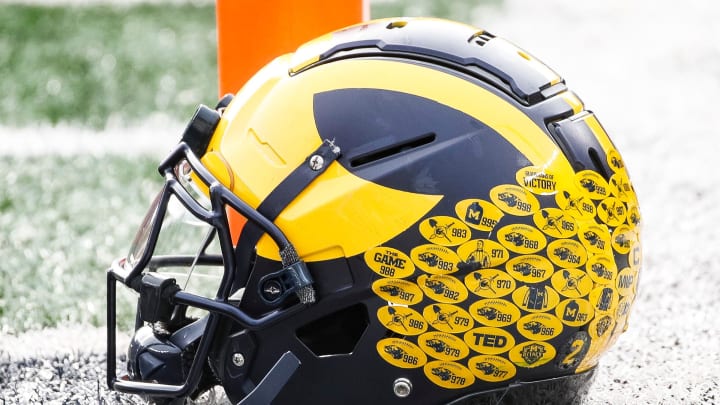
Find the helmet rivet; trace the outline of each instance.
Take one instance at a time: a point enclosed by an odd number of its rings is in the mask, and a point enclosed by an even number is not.
[[[242,353],[234,353],[232,357],[232,361],[235,366],[238,367],[242,367],[245,363],[245,359]]]
[[[317,171],[321,170],[323,168],[324,164],[324,160],[322,156],[318,155],[314,155],[310,158],[309,163],[309,165],[312,170]]]
[[[399,378],[394,381],[393,386],[393,390],[396,396],[400,398],[404,398],[409,396],[412,390],[412,385],[410,381],[406,378]]]

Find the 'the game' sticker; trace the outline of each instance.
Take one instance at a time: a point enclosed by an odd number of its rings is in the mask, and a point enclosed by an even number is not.
[[[383,306],[378,309],[377,314],[379,321],[388,329],[399,334],[411,336],[423,333],[428,329],[427,321],[423,318],[421,314],[411,308],[403,306]]]
[[[556,193],[558,184],[556,176],[551,172],[546,171],[544,168],[536,166],[531,166],[520,169],[516,173],[516,179],[519,184],[536,194],[543,195],[547,195]]]
[[[428,362],[423,369],[424,373],[429,380],[440,387],[451,389],[459,389],[467,387],[471,385],[475,382],[475,377],[466,367],[460,364],[453,362],[439,360]]]
[[[489,382],[499,382],[508,380],[514,377],[516,373],[516,368],[514,364],[505,358],[495,355],[479,355],[469,359],[468,366],[471,371],[478,379]]]
[[[536,197],[522,187],[515,185],[499,185],[490,190],[490,198],[495,205],[503,211],[509,214],[517,216],[529,216],[536,212],[540,206],[539,202]]]
[[[414,265],[408,256],[402,252],[396,249],[388,247],[375,247],[365,252],[364,257],[366,264],[375,272],[383,277],[398,278],[404,278],[409,276],[413,273],[415,269]]]
[[[376,346],[378,352],[385,361],[396,367],[403,368],[418,368],[423,366],[427,361],[427,356],[420,348],[413,343],[399,338],[387,338],[379,341]]]
[[[539,341],[528,341],[520,344],[511,349],[509,353],[510,360],[517,366],[527,368],[534,368],[547,363],[553,359],[557,353],[555,349],[550,343]]]
[[[470,229],[465,223],[456,218],[447,216],[436,216],[427,219],[420,223],[419,230],[423,237],[432,243],[444,246],[453,246],[458,245],[470,239],[471,235]]]
[[[467,199],[458,202],[455,207],[455,211],[458,217],[470,227],[482,231],[491,231],[504,215],[504,213],[492,203],[481,199]]]
[[[413,261],[419,268],[428,273],[433,274],[449,274],[458,270],[457,264],[461,261],[454,251],[447,247],[431,244],[425,244],[416,247],[411,250],[410,255]]]

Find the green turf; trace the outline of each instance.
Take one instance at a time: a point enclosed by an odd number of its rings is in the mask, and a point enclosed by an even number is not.
[[[157,171],[155,158],[140,157],[130,162],[122,157],[45,157],[28,158],[14,157],[0,157],[0,278],[0,333],[12,333],[66,322],[102,325],[105,319],[105,271],[113,259],[125,253],[154,193],[160,188],[161,178]],[[127,294],[121,317],[126,326],[130,321],[132,308]]]
[[[115,124],[130,124],[157,112],[183,120],[192,113],[199,102],[211,102],[217,94],[215,11],[212,5],[199,6],[187,5],[142,5],[131,7],[94,6],[80,7],[53,7],[0,4],[0,123],[7,125],[27,125],[43,122],[53,124],[63,122],[100,128],[111,122]]]

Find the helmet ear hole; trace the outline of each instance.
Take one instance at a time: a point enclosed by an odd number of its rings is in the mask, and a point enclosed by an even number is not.
[[[325,316],[309,323],[297,329],[296,334],[303,344],[317,356],[326,356],[352,353],[369,323],[368,313],[366,307],[360,303]]]

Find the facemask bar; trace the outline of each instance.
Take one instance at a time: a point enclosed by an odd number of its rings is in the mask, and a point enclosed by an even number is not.
[[[308,288],[312,282],[304,262],[299,259],[292,245],[280,229],[268,219],[236,196],[208,172],[186,143],[182,142],[159,167],[159,171],[165,178],[165,184],[154,204],[154,208],[145,219],[142,227],[149,227],[147,240],[135,240],[134,247],[138,242],[146,244],[132,266],[124,259],[116,260],[107,273],[107,334],[108,338],[107,379],[108,386],[116,391],[154,396],[181,397],[189,395],[197,385],[221,315],[229,318],[243,327],[252,330],[260,329],[301,310],[303,306],[299,305],[273,311],[260,318],[254,318],[226,301],[231,292],[236,264],[225,208],[228,205],[268,234],[278,246],[283,262],[285,279],[290,280],[289,289]],[[138,309],[147,321],[167,315],[167,310],[181,304],[210,312],[205,329],[185,382],[180,385],[173,385],[134,381],[118,380],[116,374],[116,285],[118,281],[138,292],[141,297]],[[169,200],[173,195],[192,215],[216,229],[222,254],[223,274],[214,300],[182,291],[173,279],[162,280],[145,270],[152,262],[152,258],[158,239]],[[211,206],[210,211],[198,203],[182,185],[175,172],[175,167],[185,159],[199,179],[208,187]],[[218,256],[201,254],[197,257],[166,257],[161,260],[185,262],[196,260],[200,264],[218,264]]]

